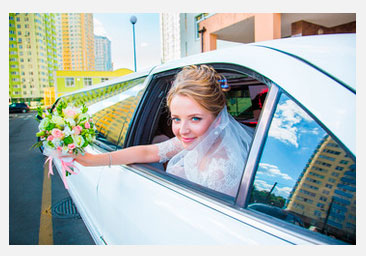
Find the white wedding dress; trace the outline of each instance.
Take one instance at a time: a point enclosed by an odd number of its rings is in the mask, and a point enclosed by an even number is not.
[[[209,188],[232,196],[236,195],[242,175],[253,135],[253,129],[237,122],[232,116],[228,114],[226,106],[219,114],[211,125],[207,132],[197,141],[192,144],[188,148],[184,149],[180,141],[175,137],[167,141],[157,144],[161,163],[169,161],[166,172],[181,177],[193,182]]]

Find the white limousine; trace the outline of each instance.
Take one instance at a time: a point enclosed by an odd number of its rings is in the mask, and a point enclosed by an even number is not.
[[[356,244],[356,46],[356,34],[334,34],[328,35],[296,37],[248,44],[187,57],[115,79],[60,97],[53,107],[61,100],[87,105],[98,130],[96,146],[87,148],[88,152],[97,153],[110,152],[134,145],[150,144],[158,134],[173,138],[165,98],[174,77],[184,66],[194,64],[209,64],[225,77],[231,89],[226,94],[229,113],[238,121],[254,128],[254,136],[236,197],[226,195],[165,172],[165,166],[159,163],[122,165],[107,167],[86,167],[76,164],[81,172],[67,177],[71,197],[96,244],[152,245],[277,245],[318,244]],[[60,174],[61,167],[59,161],[54,163]]]

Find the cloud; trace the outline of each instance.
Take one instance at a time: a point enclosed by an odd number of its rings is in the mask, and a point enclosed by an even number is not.
[[[288,198],[292,190],[292,188],[290,187],[285,187],[279,188],[281,187],[276,187],[275,190],[276,194],[280,195],[286,198]]]
[[[94,23],[94,34],[96,35],[103,36],[107,36],[107,33],[103,25],[99,20],[94,17],[93,19]]]
[[[269,136],[273,137],[285,143],[294,145],[297,149],[299,145],[298,142],[298,124],[302,121],[312,121],[311,117],[291,100],[288,100],[283,103],[278,105],[276,113],[271,125],[269,132]]]
[[[271,189],[273,185],[271,185],[266,182],[262,180],[257,180],[256,178],[254,185],[255,185],[257,189],[261,191],[261,190],[270,191],[270,189]]]
[[[272,177],[280,177],[281,179],[288,180],[293,180],[288,174],[281,172],[281,171],[277,166],[265,163],[260,163],[259,166],[258,172],[256,173]]]
[[[292,188],[290,187],[280,187],[277,185],[274,190],[273,193],[274,195],[281,196],[285,198],[288,198],[292,190]],[[265,191],[269,192],[272,189],[273,185],[274,184],[269,184],[265,181],[256,179],[255,181],[255,185],[258,190],[261,191]]]

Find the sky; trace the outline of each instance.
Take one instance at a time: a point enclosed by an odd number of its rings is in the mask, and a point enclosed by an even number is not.
[[[278,182],[272,194],[288,198],[291,191],[300,175],[317,147],[326,134],[324,130],[307,114],[289,98],[283,94],[278,105],[274,118],[271,125],[266,143],[256,176],[255,184],[258,189],[269,191],[274,184],[274,181]]]
[[[160,64],[161,56],[160,41],[160,28],[159,13],[93,13],[94,23],[94,34],[105,36],[111,41],[111,51],[113,66],[113,70],[121,68],[126,68],[134,70],[133,41],[133,32],[132,25],[130,21],[131,16],[136,16],[137,20],[135,27],[136,55],[136,66],[138,71]]]

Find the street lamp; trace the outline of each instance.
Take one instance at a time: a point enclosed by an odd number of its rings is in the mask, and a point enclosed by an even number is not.
[[[135,28],[134,26],[137,21],[137,20],[136,16],[131,16],[130,21],[132,23],[133,29],[133,37],[134,53],[134,67],[136,73],[136,56],[135,41]]]

